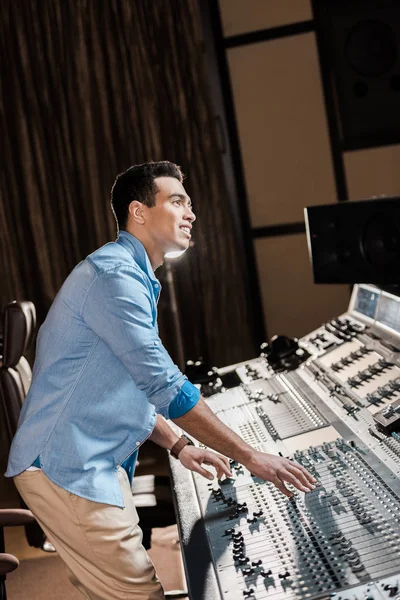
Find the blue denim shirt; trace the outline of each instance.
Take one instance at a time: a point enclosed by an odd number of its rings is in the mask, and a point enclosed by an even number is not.
[[[6,476],[15,476],[31,466],[38,456],[44,473],[57,485],[79,496],[95,501],[123,507],[123,499],[117,477],[117,468],[130,456],[151,433],[158,413],[169,419],[182,416],[198,402],[200,393],[175,366],[158,336],[157,318],[157,304],[160,288],[143,245],[131,234],[121,230],[117,241],[106,244],[77,265],[66,280],[57,295],[39,332],[31,387],[22,408],[17,432],[12,443]]]

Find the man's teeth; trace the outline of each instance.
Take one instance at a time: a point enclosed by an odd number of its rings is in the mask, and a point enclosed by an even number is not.
[[[190,233],[190,229],[191,228],[187,227],[183,226],[185,227],[181,227],[182,230],[188,233]]]

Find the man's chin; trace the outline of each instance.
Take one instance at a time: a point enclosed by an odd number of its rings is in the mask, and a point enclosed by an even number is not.
[[[187,244],[177,244],[173,246],[169,247],[165,255],[168,258],[175,258],[181,255],[188,249],[189,245],[189,239]]]
[[[184,240],[180,240],[174,244],[170,246],[168,252],[177,252],[181,251],[182,252],[188,249],[188,248],[190,244],[190,239],[186,239]]]

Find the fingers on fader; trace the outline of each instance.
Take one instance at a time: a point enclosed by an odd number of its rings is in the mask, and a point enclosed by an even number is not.
[[[282,480],[278,477],[276,477],[272,482],[283,494],[289,497],[291,497],[294,495],[293,494],[286,486]]]

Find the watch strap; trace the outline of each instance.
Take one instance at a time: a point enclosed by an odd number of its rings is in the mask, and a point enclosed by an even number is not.
[[[185,446],[190,445],[190,441],[187,437],[182,435],[178,441],[173,445],[170,451],[171,455],[178,460],[179,454],[181,451]]]

